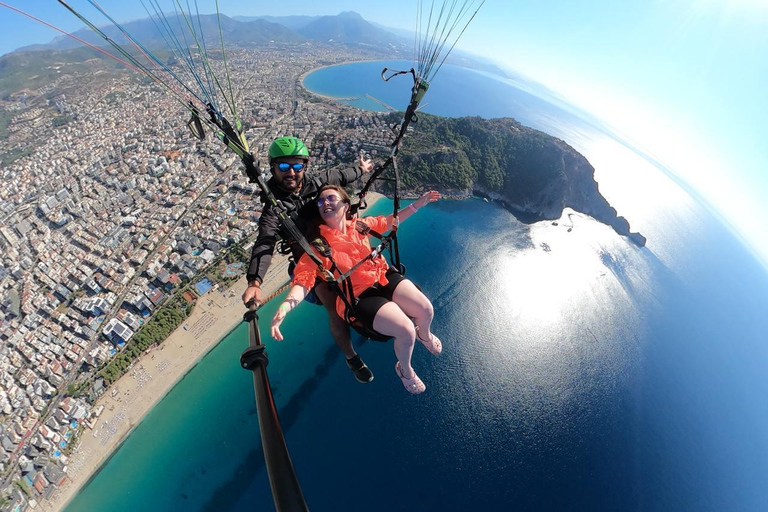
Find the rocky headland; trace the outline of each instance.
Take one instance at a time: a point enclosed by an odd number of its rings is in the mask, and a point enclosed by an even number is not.
[[[585,214],[612,227],[615,231],[639,246],[645,246],[645,236],[631,230],[629,222],[616,211],[601,194],[594,176],[594,168],[586,158],[562,140],[522,125],[513,119],[505,118],[487,120],[478,117],[444,118],[420,114],[418,129],[414,130],[400,154],[401,164],[409,169],[403,178],[404,188],[433,186],[454,190],[464,190],[499,202],[509,209],[519,220],[529,223],[560,218],[566,207]]]

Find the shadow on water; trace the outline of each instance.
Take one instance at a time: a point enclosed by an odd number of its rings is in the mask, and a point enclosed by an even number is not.
[[[604,266],[613,273],[616,278],[621,284],[624,289],[629,292],[632,288],[632,283],[630,279],[624,262],[620,261],[612,254],[606,251],[600,251],[600,259]]]
[[[604,267],[611,272],[622,288],[637,304],[645,303],[645,297],[650,296],[658,303],[660,299],[658,293],[659,289],[664,289],[657,283],[664,283],[668,286],[674,286],[674,289],[681,289],[683,285],[680,279],[673,270],[666,265],[653,251],[646,247],[635,247],[627,239],[626,243],[633,249],[628,253],[623,253],[619,256],[606,248],[599,251],[599,258]],[[638,276],[646,276],[642,279],[643,283],[654,282],[656,286],[645,286],[638,280]],[[653,275],[653,280],[647,277],[649,273]],[[571,218],[571,227],[567,229],[571,231],[573,223]]]
[[[240,499],[243,491],[250,486],[255,476],[265,472],[265,466],[263,452],[259,441],[258,447],[251,449],[243,458],[243,462],[234,470],[232,478],[223,484],[216,490],[211,498],[200,510],[214,512],[232,509]],[[334,343],[324,354],[322,360],[315,368],[313,374],[306,379],[283,407],[278,412],[283,432],[287,433],[299,418],[302,411],[339,357],[339,350]],[[253,439],[259,439],[258,427],[254,426]],[[249,416],[256,414],[255,405],[249,412]],[[252,443],[244,443],[247,447]],[[263,477],[267,478],[265,473]]]
[[[652,297],[656,300],[657,304],[661,304],[663,300],[659,294],[662,290],[666,293],[669,289],[676,290],[681,294],[685,286],[679,276],[668,266],[652,251],[647,248],[640,248],[644,260],[648,262],[650,266],[650,270],[655,274],[654,283],[664,283],[664,287],[659,285],[647,288],[644,292]],[[629,285],[622,280],[622,284],[625,290],[629,293],[638,301],[641,297],[635,287]],[[622,270],[622,277],[627,278],[626,268]],[[618,274],[617,278],[621,279]]]

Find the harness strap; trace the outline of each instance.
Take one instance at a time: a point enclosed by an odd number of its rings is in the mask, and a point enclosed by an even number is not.
[[[302,248],[322,271],[325,271],[322,262],[290,216],[284,204],[277,199],[263,178],[252,154],[239,144],[240,138],[227,120],[221,117],[221,122],[217,121],[215,112],[209,107],[209,115],[222,130],[217,134],[222,141],[240,157],[250,182],[257,184],[266,197],[268,201],[277,214],[280,221],[291,237],[299,243]]]
[[[238,132],[223,116],[219,115],[209,102],[206,109],[211,121],[221,130],[216,134],[223,142],[239,156],[244,166],[250,183],[257,183],[262,192],[266,195],[268,201],[277,214],[280,221],[292,238],[298,242],[302,248],[319,268],[325,272],[322,262],[288,213],[287,209],[283,203],[278,201],[269,187],[264,180],[252,154],[248,149],[242,129],[242,125],[237,121]]]
[[[429,83],[425,80],[418,77],[415,70],[399,71],[394,70],[387,76],[389,69],[385,67],[381,74],[383,80],[388,81],[396,76],[407,74],[411,74],[413,79],[411,98],[401,123],[391,127],[396,136],[393,142],[390,156],[382,165],[376,168],[358,195],[359,202],[351,207],[352,214],[356,214],[359,209],[366,207],[365,196],[375,180],[391,165],[394,173],[395,191],[393,197],[393,227],[387,237],[382,238],[382,242],[377,249],[369,256],[372,258],[380,254],[383,249],[391,243],[390,250],[391,260],[394,267],[403,273],[404,267],[400,260],[399,246],[397,238],[397,232],[399,225],[400,198],[399,194],[401,182],[396,159],[403,138],[411,122],[418,122],[416,112],[420,103],[429,87]],[[359,262],[352,270],[358,267],[363,262]]]
[[[356,222],[356,230],[360,233],[364,235],[368,235],[373,236],[379,239],[384,239],[385,236],[378,232],[372,229],[369,225],[362,221],[359,218]]]
[[[205,139],[205,132],[203,128],[201,119],[200,119],[198,110],[194,106],[190,100],[189,106],[191,113],[191,117],[187,123],[187,126],[195,137],[202,141]]]
[[[323,276],[326,282],[345,304],[345,321],[351,324],[350,317],[350,311],[354,312],[357,301],[354,295],[351,279],[347,278],[342,281],[334,277],[336,273],[341,274],[341,272],[332,256],[331,247],[323,236],[319,236],[312,241],[312,245],[317,249],[320,254],[330,260],[331,266],[328,275]]]
[[[394,238],[393,232],[385,236],[372,229],[360,219],[355,222],[355,230],[364,235],[371,235],[381,239],[381,243],[367,256],[357,263],[346,272],[342,273],[333,258],[330,245],[324,237],[319,236],[312,241],[312,246],[323,256],[331,262],[331,267],[324,276],[325,280],[342,300],[345,304],[345,322],[352,324],[351,318],[356,316],[356,307],[358,300],[355,296],[351,276],[362,264],[379,256]]]
[[[384,81],[388,81],[396,76],[407,74],[411,74],[413,78],[413,82],[411,98],[401,123],[392,127],[392,131],[396,136],[391,146],[392,147],[391,154],[387,160],[380,166],[376,168],[358,195],[362,204],[364,205],[364,198],[373,183],[389,166],[394,165],[396,168],[395,159],[398,152],[402,140],[411,122],[419,122],[415,112],[428,89],[429,83],[425,80],[417,78],[415,69],[403,71],[390,70],[385,67],[380,75]],[[396,171],[396,178],[395,197],[399,192],[399,178]],[[358,205],[354,205],[353,213],[357,213]],[[394,71],[389,76],[385,76],[388,71]]]

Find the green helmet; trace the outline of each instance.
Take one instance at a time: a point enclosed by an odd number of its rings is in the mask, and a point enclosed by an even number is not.
[[[287,136],[277,138],[270,146],[268,154],[270,164],[274,158],[295,156],[309,159],[309,153],[307,148],[301,140],[295,137]]]

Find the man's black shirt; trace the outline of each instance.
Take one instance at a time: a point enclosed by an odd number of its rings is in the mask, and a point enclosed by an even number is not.
[[[315,201],[320,187],[328,184],[333,185],[346,186],[361,177],[363,173],[359,167],[341,170],[335,169],[321,172],[315,177],[303,176],[302,185],[298,193],[291,193],[277,186],[276,180],[272,177],[268,180],[267,184],[273,192],[276,199],[288,208],[288,212],[301,232],[306,234],[310,229],[319,223],[319,215]],[[261,283],[270,265],[277,241],[279,236],[289,242],[295,261],[304,253],[297,241],[291,239],[287,231],[282,227],[277,213],[271,204],[266,201],[266,197],[262,194],[262,201],[265,205],[258,223],[258,236],[252,250],[247,276],[248,281],[256,280]]]

